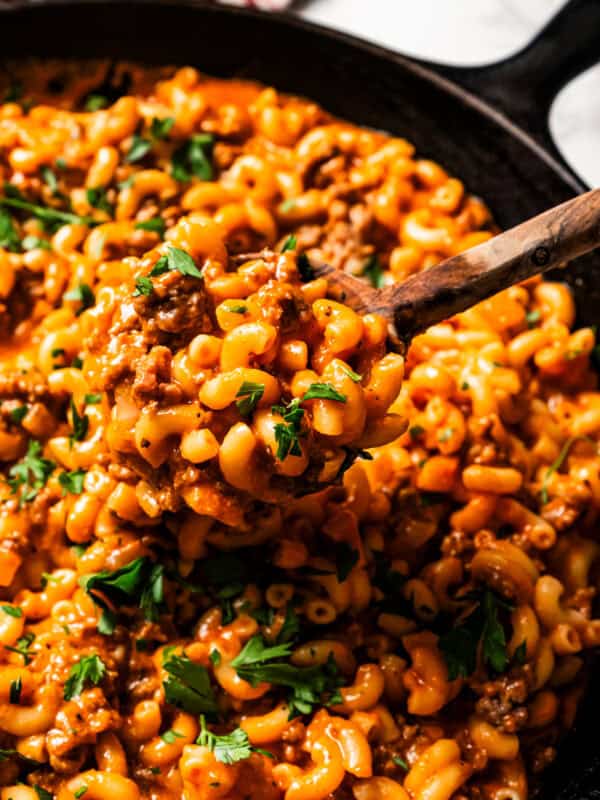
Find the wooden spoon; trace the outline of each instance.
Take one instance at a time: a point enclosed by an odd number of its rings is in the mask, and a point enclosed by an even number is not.
[[[540,273],[563,264],[600,246],[600,189],[595,189],[551,209],[487,241],[410,278],[399,284],[375,290],[358,278],[327,265],[312,265],[316,275],[327,277],[330,287],[330,296],[361,313],[376,312],[388,320],[391,344],[402,350],[415,334],[464,310],[508,287]]]

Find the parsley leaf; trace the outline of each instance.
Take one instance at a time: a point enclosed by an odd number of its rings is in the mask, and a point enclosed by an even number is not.
[[[283,461],[289,454],[298,456],[302,454],[299,442],[299,438],[301,434],[301,426],[304,413],[304,409],[300,408],[300,399],[294,398],[286,407],[277,405],[272,407],[272,411],[282,416],[283,422],[276,424],[274,430],[277,447],[276,458]]]
[[[337,579],[341,583],[347,579],[352,570],[359,560],[359,552],[353,548],[346,542],[336,542],[335,550],[336,554],[335,558]]]
[[[11,216],[8,212],[1,208],[0,209],[0,248],[3,248],[11,252],[20,252],[20,241]]]
[[[154,564],[151,568],[149,576],[145,582],[141,593],[139,605],[143,612],[146,620],[157,622],[164,599],[164,565]]]
[[[2,604],[4,605],[0,605],[0,608],[8,615],[15,618],[21,618],[23,614],[22,610],[20,607],[7,604]]]
[[[314,270],[307,255],[303,253],[297,256],[297,268],[302,282],[307,282],[312,281],[315,277]]]
[[[166,227],[165,220],[161,217],[156,217],[143,221],[137,222],[134,229],[150,231],[158,233],[161,238],[163,237]]]
[[[150,130],[151,135],[154,139],[161,140],[167,139],[169,134],[175,123],[175,119],[173,117],[157,118],[156,117],[152,119]]]
[[[97,94],[90,94],[86,99],[84,107],[86,111],[90,112],[94,112],[107,107],[108,105],[108,100],[105,96]]]
[[[174,179],[181,182],[189,181],[194,176],[203,181],[211,181],[214,177],[214,170],[212,162],[212,154],[214,143],[214,136],[210,134],[196,134],[178,148],[173,155],[171,165],[171,172]]]
[[[51,245],[49,241],[45,239],[31,235],[27,235],[22,241],[21,244],[23,251],[28,251],[37,249],[51,250]]]
[[[295,250],[297,246],[297,237],[292,234],[287,238],[282,247],[281,251],[282,253]]]
[[[106,675],[106,667],[104,663],[96,653],[92,655],[82,657],[79,662],[72,665],[70,669],[69,674],[64,686],[64,699],[69,700],[80,695],[83,691],[86,683],[93,685],[98,685]]]
[[[52,461],[41,456],[42,446],[39,441],[29,440],[27,451],[22,460],[10,468],[8,484],[14,494],[22,486],[24,490],[21,495],[21,504],[33,500],[40,489],[44,487],[56,464]]]
[[[50,223],[71,224],[78,224],[88,226],[98,225],[98,222],[91,217],[86,217],[48,207],[42,206],[28,202],[20,196],[15,196],[14,186],[12,190],[7,189],[9,185],[5,184],[5,191],[9,191],[11,196],[4,197],[0,197],[0,206],[6,206],[27,211],[42,221]]]
[[[51,168],[47,165],[43,165],[40,169],[40,173],[44,181],[51,191],[54,196],[58,190],[58,182],[55,174]]]
[[[22,689],[22,679],[20,676],[15,680],[11,681],[9,688],[9,703],[13,705],[18,705],[20,701]]]
[[[346,403],[347,399],[345,395],[337,391],[331,384],[315,382],[316,383],[311,384],[307,391],[302,398],[303,401],[314,399],[328,399]]]
[[[195,265],[194,261],[188,253],[178,248],[170,246],[166,255],[161,256],[154,265],[149,274],[149,277],[156,277],[169,271],[177,271],[186,276],[202,278],[202,274]]]
[[[173,744],[179,738],[183,738],[183,734],[179,733],[172,729],[171,729],[164,732],[160,737],[165,743],[169,744]]]
[[[236,397],[244,399],[237,400],[236,405],[240,414],[245,417],[249,416],[253,412],[264,393],[264,384],[244,381],[237,392]]]
[[[369,258],[364,267],[361,274],[362,277],[366,277],[374,288],[382,288],[384,284],[384,272],[378,257],[377,255],[374,255]]]
[[[261,664],[267,661],[279,658],[288,657],[291,653],[291,645],[288,643],[279,644],[272,646],[266,645],[261,635],[255,635],[249,640],[241,651],[230,663],[235,668],[246,668],[251,665]]]
[[[125,161],[129,163],[134,163],[142,159],[148,153],[152,146],[152,144],[149,140],[145,139],[137,133],[133,135],[131,145],[125,157]]]
[[[192,714],[216,713],[218,708],[210,682],[209,674],[206,668],[191,661],[186,655],[181,656],[173,655],[163,662],[163,667],[170,675],[163,683],[166,701],[171,704]]]
[[[245,730],[239,727],[226,735],[217,735],[207,730],[205,718],[202,714],[200,718],[201,731],[195,743],[207,747],[214,755],[217,761],[229,765],[248,758],[254,751],[272,757],[268,752],[252,746]]]
[[[86,189],[86,198],[89,204],[96,209],[101,210],[112,216],[114,210],[106,195],[106,190],[102,187],[95,187]]]
[[[342,683],[337,666],[331,655],[327,664],[304,668],[300,668],[288,663],[275,660],[289,655],[292,647],[290,643],[279,644],[272,646],[266,646],[261,636],[255,636],[249,641],[241,652],[231,663],[240,677],[255,686],[264,681],[292,689],[289,699],[290,718],[299,714],[310,714],[316,705],[323,704],[323,694],[328,696],[326,703],[332,704],[341,701],[337,690]]]
[[[77,317],[86,309],[92,307],[95,303],[95,299],[94,294],[91,288],[88,284],[83,283],[63,295],[63,299],[68,301],[81,303],[81,307],[76,312]]]
[[[518,645],[513,654],[512,661],[516,666],[521,666],[525,664],[527,660],[527,643],[526,638]]]
[[[568,455],[571,448],[576,442],[581,440],[592,441],[585,436],[575,436],[568,439],[563,446],[557,458],[550,466],[544,476],[540,496],[541,501],[544,505],[549,502],[548,484],[553,474],[559,471],[563,465]]]
[[[173,271],[177,271],[184,275],[198,278],[202,278],[201,272],[199,271],[190,255],[181,249],[174,247],[170,247],[167,254],[167,258],[169,270]]]
[[[153,283],[150,277],[145,276],[141,276],[136,278],[135,283],[135,289],[133,293],[133,297],[140,296],[148,296],[152,295],[153,291]]]
[[[73,441],[83,441],[87,435],[89,427],[89,417],[85,414],[81,415],[79,414],[72,398],[71,397],[70,406],[73,432],[70,438]]]
[[[457,625],[447,633],[440,637],[439,646],[447,665],[450,680],[471,675],[476,670],[478,651],[481,645],[481,657],[484,664],[488,664],[499,674],[506,669],[509,660],[506,650],[506,638],[504,629],[498,618],[498,607],[511,607],[487,588],[481,596],[475,608]]]
[[[10,419],[16,424],[20,424],[29,411],[28,406],[24,405],[16,407],[9,412]]]
[[[350,367],[344,366],[343,369],[353,382],[358,383],[361,381],[363,376],[353,371]]]
[[[78,495],[83,492],[83,483],[86,474],[84,470],[78,469],[80,470],[59,473],[58,480],[62,488],[62,493],[64,497],[67,493]]]
[[[138,606],[143,610],[145,619],[155,620],[164,599],[163,578],[163,567],[155,564],[147,557],[143,556],[114,571],[103,571],[82,576],[79,583],[103,611],[98,628],[101,633],[106,635],[113,633],[116,622],[115,610],[123,606]]]
[[[29,648],[35,638],[35,634],[31,633],[27,633],[18,639],[15,646],[4,645],[4,649],[22,656],[26,666],[30,663],[32,657]]]

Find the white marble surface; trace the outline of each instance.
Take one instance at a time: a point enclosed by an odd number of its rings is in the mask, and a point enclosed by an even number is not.
[[[563,4],[563,0],[306,0],[300,7],[299,13],[306,18],[375,41],[400,52],[446,63],[475,65],[490,63],[508,56],[526,44]],[[591,185],[600,186],[600,64],[565,87],[554,103],[550,121],[552,133],[560,149],[576,171]]]

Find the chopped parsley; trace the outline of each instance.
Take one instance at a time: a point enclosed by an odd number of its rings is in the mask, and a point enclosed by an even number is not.
[[[409,771],[409,767],[406,761],[400,757],[398,756],[394,756],[393,755],[392,760],[394,764],[400,767],[407,772]]]
[[[86,784],[82,784],[74,793],[74,797],[78,800],[88,791],[88,787]]]
[[[538,310],[527,312],[526,317],[526,321],[529,329],[533,328],[537,326],[541,318],[541,312]]]
[[[20,487],[24,488],[19,499],[21,505],[34,499],[37,495],[40,489],[44,487],[48,479],[56,466],[54,462],[42,456],[42,445],[37,440],[30,440],[26,453],[22,460],[10,468],[8,483],[13,493],[17,493]]]
[[[344,366],[343,369],[344,371],[353,382],[358,383],[361,381],[363,376],[353,371],[350,367]]]
[[[84,399],[84,403],[92,405],[101,403],[102,399],[102,394],[98,393],[90,393],[85,395]]]
[[[161,217],[156,217],[143,221],[137,222],[135,225],[135,229],[140,230],[144,230],[154,232],[158,234],[162,239],[166,228],[165,220]]]
[[[297,246],[297,237],[292,234],[287,238],[282,247],[281,251],[282,253],[295,250]]]
[[[71,494],[78,495],[83,492],[83,485],[86,474],[84,470],[79,469],[71,472],[63,472],[58,475],[58,480],[62,488],[62,495]]]
[[[94,112],[107,107],[109,103],[108,100],[105,96],[97,94],[90,94],[87,98],[84,105],[84,109],[89,112]]]
[[[218,666],[221,662],[222,658],[220,652],[214,647],[209,654],[209,659],[214,666]]]
[[[301,401],[305,401],[313,399],[328,399],[346,403],[347,399],[345,395],[339,392],[329,383],[312,383],[303,397]]]
[[[204,715],[200,715],[201,731],[196,741],[197,744],[208,748],[214,755],[217,761],[229,765],[248,758],[254,752],[273,757],[268,752],[252,746],[246,732],[240,727],[225,735],[218,735],[211,732],[207,729]]]
[[[21,701],[21,693],[23,690],[23,682],[20,676],[15,680],[10,682],[9,692],[8,697],[8,702],[14,706],[18,706]]]
[[[4,604],[0,606],[0,607],[4,613],[12,617],[17,618],[21,618],[23,615],[22,608],[8,604]]]
[[[106,191],[103,187],[95,187],[86,189],[86,199],[91,206],[97,209],[105,212],[109,215],[112,216],[114,210],[112,205],[107,198]]]
[[[193,662],[185,655],[180,656],[171,655],[163,662],[163,668],[169,675],[163,682],[166,702],[195,715],[207,713],[212,714],[217,713],[217,706],[207,669]]]
[[[22,689],[22,680],[20,676],[15,680],[11,681],[9,688],[9,703],[13,705],[18,705],[20,701]]]
[[[375,288],[382,288],[384,284],[384,272],[379,259],[378,255],[373,255],[367,261],[361,273],[361,276],[367,278],[372,286]]]
[[[358,551],[350,546],[346,541],[336,542],[335,551],[335,559],[337,580],[340,584],[347,579],[354,567],[358,563],[360,555]]]
[[[412,440],[416,440],[425,433],[425,428],[419,425],[414,425],[409,428],[409,434]]]
[[[198,278],[202,278],[201,272],[199,271],[190,255],[181,249],[170,246],[166,255],[161,256],[155,264],[149,274],[150,277],[155,277],[170,271],[177,271],[183,275]]]
[[[50,250],[51,246],[49,241],[45,239],[31,235],[27,235],[22,241],[21,244],[23,251],[28,251],[36,249],[41,249]]]
[[[82,576],[79,583],[102,610],[102,615],[97,629],[104,635],[111,634],[115,629],[118,608],[124,607],[138,606],[143,612],[145,620],[156,621],[164,603],[164,588],[163,583],[164,567],[153,563],[148,557],[143,556],[114,571],[103,571]]]
[[[172,117],[158,118],[156,117],[152,119],[150,130],[151,137],[157,140],[162,140],[167,139],[175,123],[175,119]]]
[[[277,405],[272,407],[272,411],[282,416],[283,422],[276,424],[274,430],[275,437],[277,444],[277,451],[276,456],[278,460],[283,460],[289,455],[301,456],[302,452],[298,438],[302,435],[301,426],[304,415],[304,410],[300,406],[300,400],[296,397],[285,406],[281,406]]]
[[[246,305],[242,304],[232,304],[234,305],[229,305],[225,308],[229,313],[242,314],[246,314],[248,310]]]
[[[11,216],[8,212],[1,208],[0,209],[0,247],[11,252],[20,252],[20,241]]]
[[[84,690],[86,684],[96,686],[102,681],[106,674],[106,666],[97,653],[89,656],[84,656],[76,663],[71,666],[68,677],[65,683],[63,695],[65,700],[69,700],[80,695]]]
[[[179,733],[172,729],[171,729],[164,732],[160,737],[165,743],[170,744],[175,743],[178,738],[184,738],[183,734]]]
[[[242,398],[236,401],[236,405],[240,414],[245,417],[249,416],[253,412],[264,393],[264,384],[244,381],[236,394],[236,398]]]
[[[153,291],[153,283],[150,277],[145,276],[141,276],[136,278],[135,283],[135,289],[133,293],[133,297],[140,296],[148,296],[152,295]]]
[[[211,181],[214,177],[214,169],[212,161],[212,155],[214,144],[214,136],[210,134],[196,134],[183,144],[174,152],[171,163],[171,173],[174,179],[181,182],[188,182],[192,177],[196,177],[203,181]]]
[[[31,654],[29,647],[35,638],[35,634],[31,633],[27,633],[18,639],[15,646],[4,645],[4,649],[22,656],[24,660],[24,664],[27,665],[31,662]]]
[[[557,458],[550,466],[544,476],[540,496],[541,501],[544,505],[549,502],[548,484],[553,474],[559,471],[563,465],[568,455],[571,448],[576,442],[581,440],[592,441],[585,436],[575,436],[568,439],[563,446]]]
[[[297,268],[302,282],[307,282],[312,281],[315,277],[315,273],[313,268],[307,255],[303,253],[297,256]]]
[[[527,659],[527,641],[523,640],[517,647],[514,652],[512,659],[512,663],[518,666],[521,666],[525,664]]]
[[[95,302],[94,294],[91,288],[88,284],[83,283],[63,295],[63,299],[68,301],[80,303],[80,307],[76,312],[77,317],[86,309],[94,306]]]
[[[137,133],[133,135],[130,147],[125,157],[125,161],[128,163],[134,163],[143,159],[152,147],[151,141],[145,139]]]
[[[487,588],[478,596],[478,601],[474,609],[457,625],[440,637],[439,646],[447,665],[449,679],[453,680],[459,677],[468,677],[476,670],[479,647],[483,664],[487,664],[497,673],[503,672],[508,665],[509,660],[506,649],[506,638],[504,629],[498,617],[499,608],[512,609],[510,605]]]
[[[316,705],[329,705],[342,702],[338,690],[343,681],[340,677],[337,666],[331,654],[326,664],[303,668],[297,667],[279,659],[286,658],[291,652],[291,643],[284,643],[268,647],[261,636],[254,636],[247,643],[241,652],[231,663],[239,676],[254,686],[264,682],[287,687],[292,690],[288,699],[290,719],[298,715],[312,713]]]
[[[33,787],[37,795],[39,800],[54,800],[54,795],[42,787],[34,783]]]
[[[21,423],[28,412],[28,406],[24,405],[23,406],[19,406],[11,410],[9,414],[11,421],[17,424]]]
[[[53,170],[47,165],[43,165],[40,169],[40,173],[44,182],[49,188],[54,196],[56,195],[58,190],[58,182],[55,174]]]
[[[92,226],[99,223],[92,218],[82,216],[52,208],[31,203],[23,198],[15,187],[5,183],[4,189],[8,196],[0,197],[0,206],[6,206],[26,211],[39,219],[43,222],[62,225],[67,224],[78,224],[88,226]]]
[[[87,435],[89,427],[89,417],[85,414],[79,414],[72,398],[71,397],[70,406],[72,420],[71,421],[73,432],[70,437],[71,441],[83,441]]]

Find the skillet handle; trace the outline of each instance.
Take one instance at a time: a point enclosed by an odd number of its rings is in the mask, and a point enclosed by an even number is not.
[[[435,65],[434,69],[490,103],[522,127],[561,163],[579,181],[583,190],[584,184],[567,163],[556,146],[549,130],[549,114],[553,100],[564,85],[600,60],[600,0],[570,0],[547,24],[526,47],[507,59],[492,65],[470,68]]]

